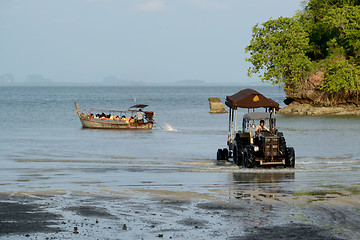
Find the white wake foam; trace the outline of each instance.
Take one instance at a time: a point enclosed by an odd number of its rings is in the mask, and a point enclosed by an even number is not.
[[[163,128],[165,131],[176,132],[179,130],[173,128],[170,124],[166,123],[165,123]]]

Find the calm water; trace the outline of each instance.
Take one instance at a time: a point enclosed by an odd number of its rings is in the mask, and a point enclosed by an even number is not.
[[[288,146],[294,146],[296,153],[296,169],[242,169],[231,164],[219,164],[215,159],[216,149],[226,147],[228,115],[209,115],[208,97],[219,97],[223,102],[226,95],[231,95],[246,87],[57,87],[0,87],[1,112],[0,192],[84,191],[92,193],[102,193],[136,188],[169,189],[203,192],[216,188],[227,190],[242,188],[274,188],[286,191],[305,191],[330,188],[335,185],[360,187],[360,117],[318,117],[278,116],[278,128],[284,132]],[[155,120],[165,129],[155,128],[150,131],[127,131],[82,129],[73,102],[78,101],[81,109],[94,107],[125,109],[134,103],[135,96],[138,103],[150,104],[148,109],[156,112]],[[284,95],[282,89],[275,87],[253,87],[258,91],[278,102],[282,102]]]

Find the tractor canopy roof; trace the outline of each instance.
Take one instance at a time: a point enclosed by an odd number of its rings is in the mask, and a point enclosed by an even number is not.
[[[274,108],[277,110],[279,109],[279,104],[271,99],[264,96],[258,92],[252,89],[244,89],[233,95],[229,96],[226,97],[226,101],[225,103],[228,107],[233,109],[238,108]]]
[[[274,114],[272,114],[268,112],[252,112],[245,114],[243,117],[243,119],[252,120],[258,120],[263,119],[263,120],[272,118],[273,119],[275,118]]]

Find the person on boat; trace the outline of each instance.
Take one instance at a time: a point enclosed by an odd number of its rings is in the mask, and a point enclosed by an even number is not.
[[[131,116],[129,122],[131,123],[135,123],[135,120],[133,116]]]
[[[125,115],[123,115],[121,119],[121,121],[123,121],[127,122],[127,119]]]
[[[94,118],[94,114],[91,113],[90,115],[90,119],[93,119]]]
[[[120,120],[119,116],[117,115],[118,116],[114,116],[114,120]]]
[[[109,114],[105,114],[104,113],[103,118],[100,119],[106,120],[110,120],[111,115]]]
[[[144,122],[144,119],[143,118],[145,114],[140,108],[139,110],[136,114],[135,119],[137,122]]]

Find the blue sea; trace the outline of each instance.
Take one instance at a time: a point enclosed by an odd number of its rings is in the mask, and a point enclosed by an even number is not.
[[[278,129],[283,132],[288,146],[294,147],[296,152],[296,167],[292,169],[243,169],[230,163],[216,161],[216,149],[226,147],[228,123],[228,114],[209,114],[208,97],[218,97],[224,102],[227,95],[231,95],[249,86],[171,87],[162,86],[123,87],[0,87],[0,122],[1,126],[0,155],[0,192],[16,194],[24,192],[29,193],[81,192],[101,194],[132,189],[163,189],[189,191],[201,193],[207,192],[209,188],[229,191],[240,186],[244,188],[274,188],[283,191],[307,191],[329,189],[335,186],[360,187],[360,117],[277,116]],[[150,105],[146,110],[156,111],[155,120],[159,124],[149,131],[128,131],[83,129],[76,113],[74,102],[78,102],[81,110],[95,108],[125,109],[134,104],[134,97],[139,105],[141,103]],[[251,87],[280,103],[286,98],[282,88],[273,86]]]

